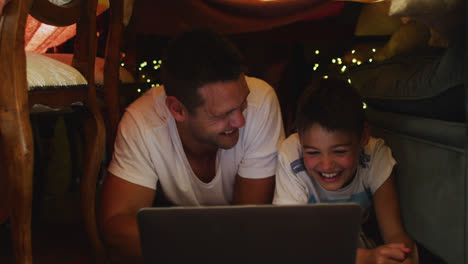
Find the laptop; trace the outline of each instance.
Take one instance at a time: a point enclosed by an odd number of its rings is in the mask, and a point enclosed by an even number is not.
[[[195,207],[177,207],[143,208],[137,213],[137,219],[140,235],[143,259],[145,264],[160,263],[166,263],[243,264],[257,264],[266,263],[270,264],[303,263],[333,263],[348,264],[355,263],[356,251],[361,220],[361,207],[356,204],[280,205],[217,206]]]

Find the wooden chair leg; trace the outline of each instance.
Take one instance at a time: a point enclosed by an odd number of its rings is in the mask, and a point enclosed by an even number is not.
[[[100,239],[97,226],[96,211],[96,190],[98,174],[104,152],[105,142],[105,132],[104,123],[100,114],[93,113],[89,113],[82,115],[82,117],[85,139],[85,156],[84,173],[81,182],[81,201],[86,230],[89,238],[95,251],[95,255],[96,263],[103,263],[106,256],[103,244]]]
[[[28,264],[32,263],[31,235],[31,222],[33,179],[33,142],[30,122],[29,121],[28,111],[24,112],[20,111],[8,117],[8,113],[3,112],[2,119],[0,125],[0,133],[1,143],[4,149],[5,161],[9,189],[8,195],[11,202],[10,218],[11,234],[16,264]]]

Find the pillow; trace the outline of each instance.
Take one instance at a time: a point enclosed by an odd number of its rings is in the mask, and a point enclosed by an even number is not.
[[[55,89],[62,87],[70,87],[80,85],[87,85],[87,81],[79,71],[68,65],[50,58],[36,53],[26,52],[26,64],[27,68],[28,90],[31,91],[38,90]]]
[[[390,39],[382,48],[378,49],[374,57],[375,61],[382,61],[390,58],[397,55],[407,53],[412,51],[418,49],[426,47],[431,36],[429,28],[424,24],[414,21],[410,21],[401,25],[398,30],[393,33]]]
[[[95,61],[95,81],[97,85],[103,85],[104,83],[104,65],[105,61],[103,58],[97,57]],[[70,65],[72,64],[73,54],[51,53],[48,53],[43,55],[66,64]],[[120,81],[124,84],[135,83],[135,80],[128,70],[127,71],[124,67],[120,67],[119,77]]]
[[[399,17],[393,17],[388,15],[389,4],[387,1],[383,1],[383,2],[364,4],[360,12],[356,25],[354,34],[357,36],[387,36],[393,34],[399,27],[402,23]]]
[[[379,63],[373,63],[351,69],[349,76],[353,84],[360,92],[364,100],[369,104],[382,111],[396,111],[409,114],[452,121],[459,121],[464,120],[465,116],[464,110],[465,106],[464,73],[464,35],[459,33],[459,38],[446,49],[430,49],[392,58]]]
[[[410,17],[420,22],[427,24],[429,28],[433,31],[433,39],[431,39],[430,44],[436,45],[440,45],[441,41],[446,42],[452,40],[458,28],[463,27],[465,14],[464,0],[391,0],[389,11],[389,15],[401,17]]]
[[[420,15],[429,16],[444,13],[450,10],[453,10],[463,2],[463,0],[391,0],[389,11],[389,16],[422,16]]]

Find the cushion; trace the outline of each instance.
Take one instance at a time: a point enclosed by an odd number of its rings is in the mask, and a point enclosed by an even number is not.
[[[392,0],[390,6],[389,11],[389,15],[394,16],[418,16],[422,15],[429,16],[434,16],[432,15],[443,13],[449,10],[453,10],[455,8],[463,2],[463,0]]]
[[[379,63],[373,63],[351,69],[349,76],[353,84],[360,92],[363,98],[370,104],[381,110],[394,111],[426,117],[455,121],[463,121],[465,116],[464,78],[464,36],[460,35],[459,39],[446,49],[430,49],[392,58]]]
[[[465,13],[464,0],[392,0],[390,5],[389,12],[389,16],[410,17],[429,26],[433,32],[431,41],[430,42],[431,45],[441,45],[440,40],[441,38],[444,42],[451,41],[455,36],[457,28],[461,27],[464,23]]]
[[[398,29],[402,22],[400,18],[396,17],[389,16],[388,13],[389,4],[386,0],[382,2],[369,4],[364,4],[360,12],[356,26],[354,35],[359,36],[385,36],[390,35]]]
[[[83,85],[87,85],[87,81],[79,71],[72,67],[59,61],[50,58],[36,53],[26,52],[27,77],[28,79],[28,90],[31,91],[36,90],[57,89],[65,87],[70,87]]]
[[[98,57],[97,57],[95,61],[95,81],[97,85],[103,85],[104,81],[104,67],[105,59]],[[69,65],[71,65],[73,57],[73,54],[53,53],[48,53],[43,55],[54,59]],[[135,83],[135,80],[128,70],[127,71],[124,67],[120,67],[119,77],[122,84],[123,83],[124,84]]]
[[[410,21],[401,25],[398,30],[394,32],[389,40],[382,48],[378,49],[374,57],[375,61],[382,61],[390,58],[397,55],[407,53],[417,49],[427,47],[428,40],[430,39],[430,30],[425,24],[414,21]]]

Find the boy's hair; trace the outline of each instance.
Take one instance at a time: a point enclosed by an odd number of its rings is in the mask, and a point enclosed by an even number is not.
[[[221,81],[236,81],[244,71],[242,58],[238,50],[225,38],[213,31],[206,29],[194,29],[183,33],[170,41],[168,48],[164,57],[164,62],[162,66],[162,79],[165,91],[168,96],[175,96],[185,105],[189,112],[193,113],[196,108],[204,103],[197,89],[202,86],[211,83]]]
[[[320,79],[315,81],[309,86],[305,90],[300,100],[297,111],[296,120],[296,126],[300,135],[314,124],[318,124],[330,131],[343,131],[355,133],[360,137],[364,128],[365,118],[365,114],[362,101],[358,91],[345,81],[330,78],[328,79]]]

